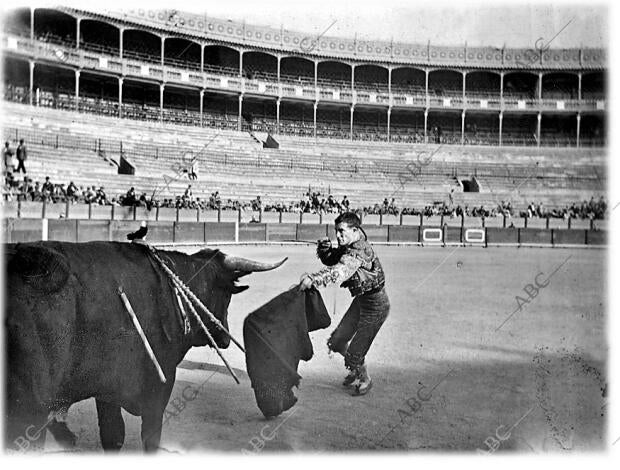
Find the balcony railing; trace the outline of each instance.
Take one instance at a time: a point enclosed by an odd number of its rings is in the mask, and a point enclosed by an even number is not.
[[[318,87],[314,88],[314,81],[287,75],[278,82],[276,75],[265,72],[250,72],[253,78],[241,77],[237,69],[204,64],[202,73],[196,62],[183,61],[166,57],[162,66],[161,58],[138,51],[125,50],[121,60],[115,47],[84,44],[84,48],[76,49],[74,44],[65,42],[61,38],[48,36],[43,41],[5,32],[2,36],[2,47],[4,51],[41,61],[72,65],[80,69],[113,72],[130,77],[149,78],[170,83],[194,85],[198,88],[262,94],[313,100],[317,99],[349,105],[361,103],[370,105],[407,107],[412,108],[497,110],[514,111],[552,111],[556,112],[601,111],[606,109],[606,99],[594,99],[599,96],[596,92],[588,92],[588,99],[536,99],[526,95],[518,95],[506,93],[502,100],[497,92],[489,92],[488,96],[476,89],[463,95],[462,90],[448,89],[426,95],[421,87],[394,85],[389,94],[387,85],[356,82],[353,91],[350,83],[337,79],[317,78]]]

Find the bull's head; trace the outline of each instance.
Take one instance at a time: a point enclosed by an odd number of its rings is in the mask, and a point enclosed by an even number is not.
[[[273,270],[283,264],[287,258],[275,263],[265,263],[238,257],[228,256],[218,250],[205,249],[191,256],[195,266],[195,273],[189,284],[190,289],[194,292],[228,331],[228,308],[232,295],[242,292],[250,286],[237,285],[237,281],[243,276],[256,272]],[[212,322],[204,313],[197,310],[208,329],[219,347],[224,348],[228,347],[230,340],[229,336]],[[198,332],[194,338],[194,346],[209,344],[203,332]]]

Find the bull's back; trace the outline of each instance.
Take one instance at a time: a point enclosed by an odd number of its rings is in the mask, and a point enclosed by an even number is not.
[[[144,246],[110,242],[73,243],[55,242],[40,242],[8,246],[15,260],[23,260],[35,253],[49,259],[39,267],[42,274],[31,268],[25,276],[22,264],[9,261],[8,275],[7,330],[9,337],[9,380],[14,382],[15,393],[19,395],[30,389],[38,403],[60,398],[75,401],[93,396],[112,399],[117,398],[133,400],[144,385],[145,356],[143,348],[119,296],[119,286],[125,291],[155,351],[163,340],[156,316],[162,305],[161,295],[165,280],[152,268]],[[114,397],[120,393],[126,397]],[[52,278],[45,281],[46,274]]]

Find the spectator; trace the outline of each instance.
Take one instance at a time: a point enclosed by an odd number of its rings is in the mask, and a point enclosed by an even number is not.
[[[54,186],[51,182],[49,176],[46,176],[45,181],[41,189],[43,200],[47,200],[51,198],[54,192]]]
[[[5,142],[5,146],[3,149],[3,155],[2,155],[4,167],[4,172],[7,174],[11,173],[12,174],[14,170],[13,159],[13,153],[10,149],[9,145],[9,141]]]
[[[23,173],[26,174],[27,172],[24,163],[27,158],[27,150],[23,139],[20,139],[20,142],[16,150],[16,156],[18,161],[18,165],[15,171],[18,173],[23,170]]]
[[[78,201],[79,197],[79,190],[77,186],[75,185],[73,181],[70,181],[70,182],[67,188],[67,195],[70,201],[74,203]]]
[[[130,206],[136,205],[137,200],[136,199],[135,188],[131,187],[129,191],[126,194],[121,205]]]
[[[191,180],[195,180],[197,179],[198,167],[198,161],[196,157],[192,162],[190,168],[189,175],[188,173],[188,178]]]
[[[184,195],[183,197],[189,201],[192,201],[193,199],[193,193],[191,188],[192,188],[191,184],[189,184],[184,193]]]

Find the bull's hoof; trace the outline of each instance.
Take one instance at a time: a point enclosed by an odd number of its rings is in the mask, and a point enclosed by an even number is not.
[[[74,448],[77,442],[77,438],[75,434],[70,430],[65,422],[55,421],[57,420],[53,420],[49,423],[48,428],[57,442],[64,448]]]

